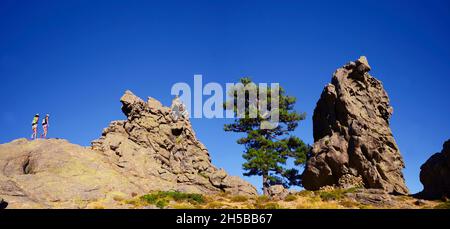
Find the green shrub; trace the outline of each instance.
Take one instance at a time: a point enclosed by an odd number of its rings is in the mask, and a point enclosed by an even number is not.
[[[142,200],[150,204],[156,205],[157,207],[162,208],[166,207],[169,203],[170,201],[183,202],[188,202],[192,204],[202,204],[206,202],[204,197],[200,194],[183,193],[181,192],[171,191],[165,192],[162,191],[158,192],[147,194],[139,198]]]
[[[143,196],[142,195],[141,200],[142,200],[147,202],[151,204],[155,204],[158,199],[158,196],[155,194],[147,194]]]
[[[171,198],[175,201],[179,202],[186,201],[193,204],[202,204],[206,202],[204,197],[200,194],[185,193],[177,192],[166,192],[165,195],[170,198]]]
[[[320,198],[324,201],[339,200],[340,200],[348,193],[352,193],[356,192],[359,188],[357,187],[353,187],[355,188],[345,189],[336,189],[329,191],[320,191],[319,194]]]
[[[161,209],[166,207],[169,203],[169,201],[162,199],[163,200],[159,200],[156,202],[156,206],[159,208],[161,208]]]

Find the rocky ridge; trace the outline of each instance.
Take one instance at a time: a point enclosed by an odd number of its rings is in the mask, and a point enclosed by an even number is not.
[[[101,201],[107,208],[125,207],[117,205],[116,199],[128,199],[153,191],[175,191],[192,193],[211,194],[225,192],[235,195],[255,196],[257,192],[253,186],[238,177],[230,176],[222,169],[217,169],[211,162],[207,149],[197,138],[188,119],[173,120],[170,108],[162,106],[160,102],[150,97],[146,103],[128,90],[121,99],[123,112],[128,118],[122,121],[113,121],[103,132],[102,136],[93,142],[91,147],[82,147],[61,139],[35,140],[20,139],[0,145],[0,199],[2,199],[2,206],[6,205],[10,208],[91,208],[92,203]]]

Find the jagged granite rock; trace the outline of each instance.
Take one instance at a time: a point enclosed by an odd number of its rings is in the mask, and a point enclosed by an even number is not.
[[[6,201],[8,208],[95,208],[96,202],[107,208],[127,208],[125,204],[115,199],[128,199],[153,191],[176,191],[192,193],[212,194],[223,191],[238,195],[257,195],[256,188],[238,177],[229,176],[226,172],[213,166],[207,150],[196,138],[189,121],[185,119],[179,119],[175,122],[172,118],[170,109],[161,105],[158,101],[151,99],[146,103],[128,91],[122,98],[123,110],[128,119],[123,121],[115,121],[103,131],[103,137],[94,141],[90,147],[82,147],[61,139],[35,140],[20,139],[0,145],[0,197]]]
[[[371,70],[366,57],[361,58],[342,67],[334,73],[331,84],[326,85],[315,109],[313,119],[314,145],[302,176],[303,186],[309,190],[318,190],[324,186],[332,186],[344,188],[355,186],[363,186],[369,189],[381,189],[389,193],[408,194],[402,171],[404,163],[389,126],[389,120],[393,111],[387,94],[383,88],[382,83],[367,73]]]
[[[213,166],[207,150],[203,144],[198,141],[188,118],[180,118],[174,121],[170,108],[162,106],[160,102],[152,98],[145,102],[128,90],[121,99],[123,113],[127,116],[127,120],[113,122],[104,130],[101,138],[92,142],[92,149],[102,153],[121,173],[125,174],[136,183],[148,190],[174,190],[198,193],[207,193],[223,191],[241,195],[256,195],[257,191],[253,186],[238,177],[229,176],[226,172]]]
[[[418,195],[428,199],[439,199],[445,197],[450,198],[450,139],[444,143],[442,151],[431,156],[421,167],[420,180],[424,187],[424,190]]]

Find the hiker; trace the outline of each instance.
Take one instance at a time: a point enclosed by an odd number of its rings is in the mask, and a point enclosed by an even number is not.
[[[42,121],[43,134],[41,134],[41,138],[47,138],[48,129],[49,123],[49,114],[47,114],[45,118]]]
[[[33,119],[32,122],[32,129],[33,133],[31,137],[31,139],[36,139],[37,137],[37,131],[39,119],[39,114],[36,114]]]

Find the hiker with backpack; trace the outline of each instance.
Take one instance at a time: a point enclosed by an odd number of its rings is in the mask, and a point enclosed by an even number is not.
[[[36,114],[33,119],[32,122],[32,129],[33,133],[31,137],[31,139],[36,139],[37,137],[37,131],[39,119],[39,114]]]
[[[42,133],[41,138],[47,138],[48,129],[49,123],[49,114],[47,114],[45,118],[42,121],[43,135]]]

